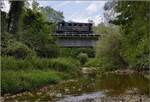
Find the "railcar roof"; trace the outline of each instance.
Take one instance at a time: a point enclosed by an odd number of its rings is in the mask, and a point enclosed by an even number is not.
[[[94,24],[92,23],[88,23],[76,22],[67,22],[61,21],[63,22],[59,22],[57,23],[62,23],[75,24]]]

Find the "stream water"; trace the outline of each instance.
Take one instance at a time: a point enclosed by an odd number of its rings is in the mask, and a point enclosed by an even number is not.
[[[124,75],[108,74],[104,74],[106,75],[102,75],[93,79],[87,78],[80,78],[72,80],[67,80],[69,81],[59,83],[59,84],[47,86],[35,91],[31,92],[25,92],[21,94],[14,95],[5,99],[5,101],[12,101],[16,100],[21,101],[25,100],[30,101],[36,101],[36,102],[40,101],[59,102],[101,102],[100,99],[101,97],[108,96],[114,96],[123,94],[130,91],[131,90],[133,90],[140,94],[148,95],[149,91],[149,80],[141,75],[136,74],[128,75]]]

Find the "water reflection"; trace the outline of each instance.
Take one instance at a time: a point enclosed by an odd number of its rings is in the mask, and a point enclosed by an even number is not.
[[[110,74],[106,74],[104,75],[103,75],[99,78],[96,79],[96,88],[99,89],[106,90],[110,90],[107,93],[107,95],[115,95],[124,93],[127,90],[131,90],[136,89],[137,92],[138,90],[138,93],[143,94],[148,94],[149,92],[149,80],[143,76],[138,74],[126,75],[122,75]]]
[[[80,102],[89,102],[87,101],[92,102],[91,99],[95,99],[103,96],[106,95],[110,96],[124,94],[126,91],[131,90],[136,90],[137,93],[144,94],[148,94],[149,92],[149,80],[141,75],[136,74],[128,75],[124,75],[108,74],[104,74],[100,76],[99,76],[94,79],[88,78],[83,78],[72,80],[67,81],[56,85],[52,85],[48,86],[36,91],[24,93],[14,97],[9,98],[5,101],[9,101],[8,102],[16,100],[21,101],[25,100],[28,101],[48,101],[57,102],[55,101],[62,102],[66,102],[63,100],[72,100],[71,102],[75,102],[73,100],[86,100]],[[77,102],[79,101],[75,101]],[[94,102],[96,102],[95,100]]]

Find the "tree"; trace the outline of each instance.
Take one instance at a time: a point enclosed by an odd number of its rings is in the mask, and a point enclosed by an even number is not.
[[[44,16],[40,9],[40,8],[37,3],[33,2],[34,4],[32,5],[34,5],[32,9],[28,8],[26,8],[25,13],[23,19],[23,27],[24,31],[22,32],[21,37],[20,36],[22,42],[23,42],[31,48],[36,51],[38,56],[43,57],[57,57],[58,53],[58,47],[55,43],[55,39],[52,37],[52,33],[54,33],[55,29],[55,23],[46,21],[45,20]]]
[[[45,19],[45,21],[52,22],[57,22],[55,23],[62,21],[63,21],[64,18],[63,13],[64,12],[61,12],[57,11],[52,8],[47,6],[48,7],[42,7],[40,8],[43,15],[44,15]]]
[[[24,1],[10,1],[11,3],[9,14],[8,25],[8,32],[13,33],[11,34],[16,34],[20,29],[20,27],[22,16],[23,9],[24,5]]]
[[[119,14],[117,15],[116,15],[115,19],[108,21],[114,24],[119,25],[122,27],[123,31],[122,36],[123,38],[121,42],[121,53],[124,59],[129,63],[129,67],[133,68],[142,69],[148,69],[149,62],[148,58],[149,52],[149,46],[148,48],[149,42],[148,44],[149,40],[149,28],[150,22],[149,18],[150,14],[149,9],[150,1],[127,1],[121,2],[123,1],[119,1],[112,7],[114,11],[115,9],[115,14]]]
[[[100,68],[101,67],[107,70],[112,70],[122,68],[124,68],[128,65],[127,64],[122,57],[120,53],[121,42],[122,38],[121,33],[121,28],[117,26],[110,24],[112,25],[106,25],[100,24],[102,25],[98,25],[97,27],[99,34],[101,34],[100,38],[97,43],[96,46],[96,56],[99,60],[100,58],[99,63],[101,63],[101,64]]]

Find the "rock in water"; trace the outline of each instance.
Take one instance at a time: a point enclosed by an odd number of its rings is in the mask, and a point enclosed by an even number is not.
[[[81,71],[83,75],[88,77],[92,78],[96,77],[96,69],[95,68],[91,68],[83,67]]]

